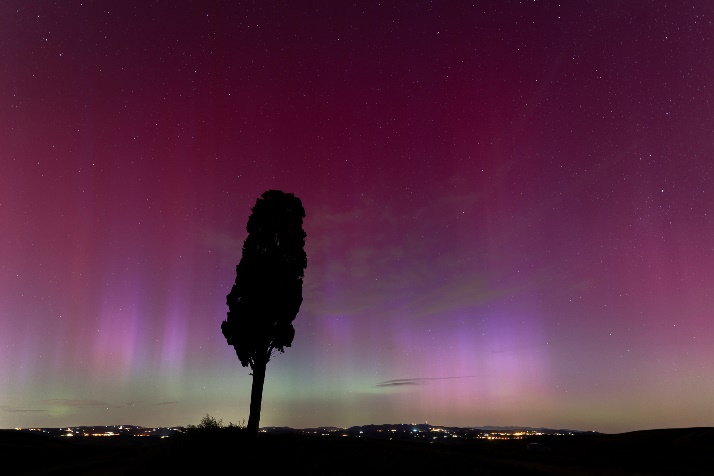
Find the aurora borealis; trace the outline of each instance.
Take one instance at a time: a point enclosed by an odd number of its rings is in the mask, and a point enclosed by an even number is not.
[[[247,420],[251,378],[220,333],[251,206],[269,188],[295,193],[305,205],[308,265],[294,344],[268,364],[261,425],[299,427],[428,421],[439,426],[528,425],[612,432],[661,427],[714,426],[714,4],[706,1],[570,2],[214,2],[4,1],[0,13],[0,428],[107,424],[180,425],[198,422],[207,412],[225,422]]]

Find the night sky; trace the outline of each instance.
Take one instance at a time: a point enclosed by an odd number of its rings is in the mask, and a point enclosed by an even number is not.
[[[251,208],[262,192],[273,188],[296,194],[305,206],[308,262],[294,345],[268,363],[261,426],[303,426],[425,422],[437,425],[528,425],[614,432],[660,427],[714,426],[714,3],[709,1],[447,2],[280,2],[90,1],[32,2],[8,0],[0,4],[0,427],[135,424],[150,426],[197,424],[206,412],[226,423],[247,420],[252,379],[220,332]]]

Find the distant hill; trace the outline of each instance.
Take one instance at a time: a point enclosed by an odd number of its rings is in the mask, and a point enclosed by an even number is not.
[[[316,428],[314,435],[301,430],[280,428],[260,434],[257,441],[250,440],[245,432],[234,429],[178,433],[168,438],[144,438],[125,435],[107,438],[95,437],[51,437],[40,432],[0,431],[0,448],[3,475],[42,474],[207,474],[251,467],[264,468],[271,473],[370,475],[393,474],[512,474],[547,475],[551,474],[606,475],[659,475],[686,474],[692,476],[710,476],[714,467],[714,427],[648,430],[616,434],[583,433],[527,435],[521,440],[508,439],[493,441],[482,439],[455,438],[443,427],[408,425],[367,425],[348,429],[330,427]],[[432,437],[372,438],[368,434],[379,434],[378,430],[392,434],[423,433]],[[502,431],[503,427],[490,427],[490,431]],[[548,451],[530,451],[533,446]]]

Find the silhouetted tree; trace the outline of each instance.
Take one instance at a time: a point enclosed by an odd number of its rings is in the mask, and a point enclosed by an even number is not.
[[[236,268],[236,279],[231,291],[227,296],[228,314],[220,327],[228,343],[233,346],[242,365],[251,367],[253,376],[248,431],[257,437],[266,367],[275,350],[283,352],[285,347],[291,347],[295,332],[292,322],[298,313],[302,300],[302,283],[307,260],[304,249],[306,233],[301,229],[305,213],[300,199],[289,193],[270,189],[261,195],[253,208],[247,224],[248,236],[243,244],[242,257]]]

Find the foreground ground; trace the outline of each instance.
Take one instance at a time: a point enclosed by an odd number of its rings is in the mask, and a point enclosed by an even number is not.
[[[527,440],[491,441],[474,440],[457,444],[378,440],[360,438],[262,434],[257,442],[247,442],[241,431],[198,432],[178,438],[158,439],[132,437],[59,439],[11,431],[0,431],[0,474],[51,475],[70,474],[74,475],[177,474],[206,474],[218,471],[236,473],[262,468],[262,474],[356,475],[361,474],[460,474],[483,475],[518,474],[545,475],[709,475],[714,474],[714,428],[691,428],[687,429],[652,430],[612,435],[552,436],[533,437]],[[535,451],[526,449],[527,442],[536,442],[550,450]]]

